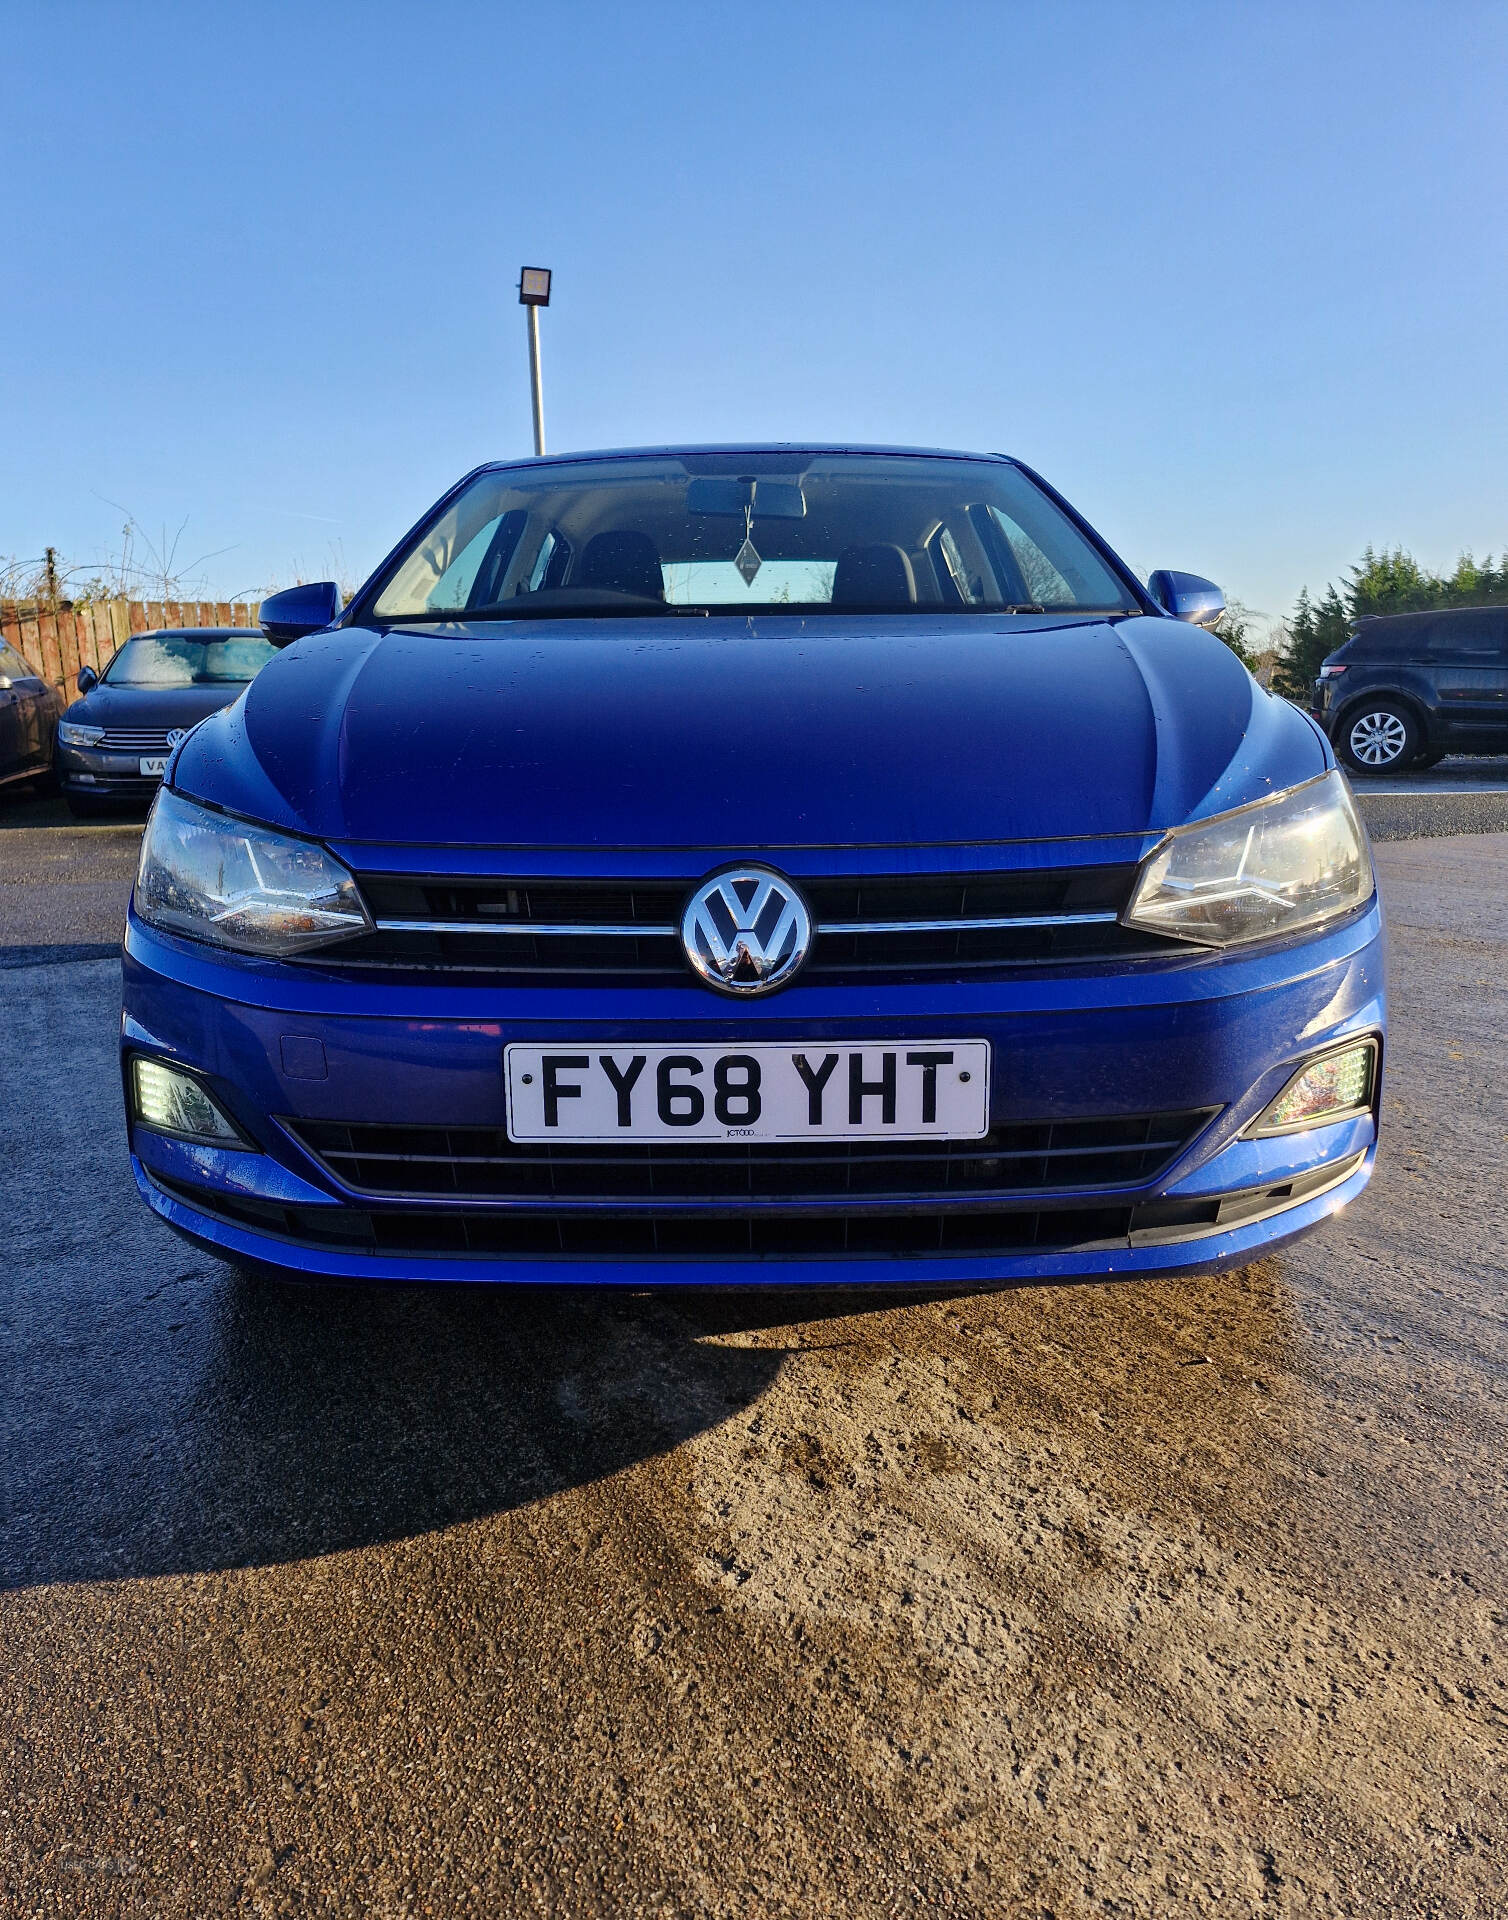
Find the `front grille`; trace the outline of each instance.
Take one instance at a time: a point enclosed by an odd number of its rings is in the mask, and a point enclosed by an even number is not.
[[[464,880],[358,874],[377,931],[311,954],[308,965],[433,970],[564,980],[600,978],[683,984],[688,976],[677,928],[690,885],[663,881]],[[1188,951],[1182,944],[1126,928],[1118,922],[1137,876],[1135,865],[962,875],[824,879],[801,882],[818,935],[802,976],[806,980],[966,972],[1029,964]]]
[[[355,1253],[490,1259],[670,1260],[867,1259],[1078,1251],[1179,1243],[1255,1223],[1343,1182],[1365,1162],[1364,1153],[1273,1186],[1189,1200],[1168,1200],[1129,1205],[946,1212],[660,1217],[603,1214],[567,1215],[465,1211],[296,1207],[207,1191],[178,1180],[153,1175],[160,1186],[195,1210],[298,1246]]]
[[[150,756],[165,755],[171,751],[165,729],[136,730],[130,729],[107,729],[96,744],[97,750],[127,752]]]
[[[547,1203],[638,1202],[643,1211],[668,1201],[735,1208],[748,1202],[814,1204],[904,1200],[929,1206],[943,1196],[971,1202],[987,1196],[1143,1186],[1151,1181],[1183,1151],[1214,1110],[1202,1109],[1103,1119],[1004,1124],[981,1140],[890,1143],[876,1139],[772,1144],[650,1142],[609,1146],[511,1143],[502,1129],[413,1127],[298,1120],[283,1123],[337,1181],[356,1191],[374,1195]]]

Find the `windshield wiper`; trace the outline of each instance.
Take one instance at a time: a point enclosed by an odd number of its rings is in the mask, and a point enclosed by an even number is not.
[[[583,617],[706,616],[706,607],[670,604],[651,596],[608,588],[562,587],[521,594],[497,603],[453,609],[424,609],[378,618],[382,624],[394,626],[422,623],[463,625],[478,621]]]
[[[589,618],[706,617],[706,607],[678,605],[624,596],[623,603],[606,604],[584,601],[573,605],[554,602],[541,606],[531,605],[531,597],[526,597],[443,617],[452,623],[462,624],[473,621]],[[437,616],[406,616],[429,619]]]

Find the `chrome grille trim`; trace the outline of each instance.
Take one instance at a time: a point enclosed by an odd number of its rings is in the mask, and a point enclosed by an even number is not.
[[[1073,913],[1007,916],[841,922],[821,922],[817,931],[830,934],[881,934],[919,932],[942,932],[1064,926],[1116,922],[1120,916],[1113,910],[1097,911]]]
[[[378,918],[373,923],[380,932],[451,933],[554,937],[674,937],[677,929],[668,925],[601,925],[582,923],[551,923],[523,920],[507,922],[487,922],[475,920],[413,920]]]
[[[170,753],[166,730],[107,729],[93,745],[95,750],[115,751],[154,755]]]
[[[675,926],[641,923],[633,925],[598,925],[579,923],[547,923],[532,921],[487,922],[475,920],[416,920],[377,918],[374,923],[378,930],[394,932],[601,937],[676,937]],[[1094,911],[1078,913],[949,919],[836,922],[819,923],[817,933],[852,935],[989,930],[1113,923],[1120,917],[1115,911]]]
[[[366,870],[359,858],[352,868],[373,922],[369,933],[313,951],[304,964],[339,970],[381,968],[515,978],[522,984],[610,977],[623,983],[685,985],[689,973],[679,925],[695,878],[687,876],[527,875]],[[792,876],[806,903],[816,933],[803,975],[807,983],[945,974],[960,978],[998,968],[1091,964],[1188,952],[1187,943],[1127,928],[1121,918],[1138,876],[1134,861],[1074,867]]]

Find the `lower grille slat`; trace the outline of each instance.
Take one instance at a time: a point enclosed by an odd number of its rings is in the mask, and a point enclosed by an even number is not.
[[[157,1174],[155,1183],[199,1212],[303,1247],[369,1255],[386,1253],[424,1258],[635,1260],[822,1260],[838,1256],[877,1261],[926,1255],[1006,1255],[1032,1250],[1045,1253],[1176,1243],[1262,1220],[1338,1185],[1364,1165],[1365,1152],[1267,1188],[1181,1200],[1154,1200],[1128,1204],[943,1212],[659,1218],[608,1214],[532,1214],[437,1208],[419,1210],[292,1206],[202,1188]]]
[[[396,1197],[536,1201],[548,1199],[724,1202],[903,1198],[910,1201],[945,1194],[961,1199],[983,1195],[1146,1185],[1183,1151],[1214,1110],[1200,1109],[1133,1117],[1000,1125],[984,1141],[832,1142],[792,1145],[645,1143],[621,1146],[514,1144],[503,1129],[406,1127],[285,1119],[288,1132],[343,1186],[357,1192]]]
[[[145,755],[166,755],[170,750],[166,730],[106,729],[99,740],[93,744],[97,750],[127,752]]]

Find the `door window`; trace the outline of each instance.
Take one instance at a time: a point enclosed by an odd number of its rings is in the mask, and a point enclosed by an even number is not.
[[[1475,659],[1489,657],[1502,661],[1508,654],[1508,610],[1493,609],[1468,610],[1440,615],[1430,625],[1428,643],[1431,655],[1464,656]]]

